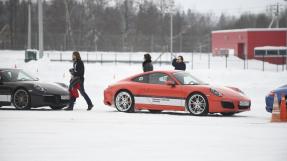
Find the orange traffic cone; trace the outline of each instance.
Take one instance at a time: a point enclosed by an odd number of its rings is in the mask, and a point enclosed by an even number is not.
[[[285,96],[283,93],[281,100],[281,104],[280,107],[281,105],[280,110],[280,118],[282,122],[287,122],[287,118],[286,105],[286,101]]]
[[[278,99],[277,95],[275,93],[274,97],[273,108],[272,113],[272,117],[271,122],[280,122],[281,121],[280,116],[280,111]]]

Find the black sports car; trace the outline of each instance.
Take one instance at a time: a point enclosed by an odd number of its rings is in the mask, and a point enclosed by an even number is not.
[[[0,68],[0,106],[10,106],[12,102],[16,109],[28,109],[36,107],[49,106],[54,110],[58,110],[64,108],[68,103],[70,98],[69,91],[67,85],[60,83],[48,83],[40,82],[38,78],[35,78],[27,73],[20,69],[4,69]]]

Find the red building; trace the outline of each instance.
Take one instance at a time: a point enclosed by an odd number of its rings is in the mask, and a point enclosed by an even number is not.
[[[224,30],[212,31],[212,51],[213,55],[221,55],[229,51],[234,51],[235,55],[243,59],[255,59],[262,60],[262,57],[258,56],[255,56],[255,47],[261,47],[268,46],[279,47],[286,46],[287,42],[287,28],[256,28],[252,29],[244,29]],[[276,64],[281,64],[286,63],[286,59],[283,55],[273,56],[267,56],[263,60]]]

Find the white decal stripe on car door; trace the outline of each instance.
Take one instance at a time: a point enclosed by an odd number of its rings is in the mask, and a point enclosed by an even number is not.
[[[0,95],[0,101],[3,102],[10,102],[11,100],[11,95]]]
[[[148,97],[135,97],[135,103],[138,104],[147,104],[158,105],[175,106],[181,106],[181,107],[185,106],[185,100],[183,99],[167,98]]]

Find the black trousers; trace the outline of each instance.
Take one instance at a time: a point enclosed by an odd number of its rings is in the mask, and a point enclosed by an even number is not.
[[[69,90],[71,89],[78,83],[80,84],[80,88],[79,89],[80,93],[84,98],[88,106],[91,106],[92,104],[91,100],[85,91],[84,84],[84,78],[73,78],[75,79],[71,79],[70,83]],[[69,103],[69,107],[72,108],[74,107],[74,103],[76,102],[76,98],[75,97],[71,97]]]

